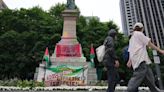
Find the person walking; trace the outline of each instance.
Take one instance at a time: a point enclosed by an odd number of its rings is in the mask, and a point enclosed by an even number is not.
[[[152,48],[158,51],[159,53],[164,54],[164,50],[162,50],[158,47],[156,46],[152,43],[150,38],[145,36],[143,33],[144,29],[144,27],[142,23],[139,22],[135,24],[133,28],[133,33],[131,38],[129,42],[129,48],[128,50],[130,55],[129,60],[127,63],[127,67],[129,67],[129,69],[132,65],[133,70],[133,74],[131,78],[128,83],[128,86],[127,91],[130,92],[137,92],[134,90],[138,89],[138,88],[143,81],[149,88],[151,92],[164,92],[162,91],[156,87],[155,82],[154,76],[152,70],[149,65],[151,64],[151,62],[148,55],[147,48],[146,48],[147,46]]]
[[[116,68],[120,67],[119,66],[119,62],[118,59],[116,55],[114,43],[117,32],[113,29],[111,29],[110,31],[109,29],[108,35],[105,40],[104,43],[105,47],[105,51],[106,51],[103,59],[103,63],[105,67],[107,70],[108,86],[107,92],[113,92],[115,91],[115,87],[118,81],[118,73]]]

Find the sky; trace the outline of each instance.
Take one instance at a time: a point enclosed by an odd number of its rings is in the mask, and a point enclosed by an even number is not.
[[[114,23],[116,23],[120,29],[119,31],[121,32],[122,31],[121,22],[120,9],[119,4],[119,0],[75,0],[75,4],[79,7],[81,12],[80,14],[84,16],[97,16],[99,17],[101,22],[108,22],[110,20],[114,21]],[[6,4],[9,7],[7,8],[13,9],[26,8],[28,8],[26,9],[31,8],[35,6],[39,6],[43,9],[45,10],[49,10],[52,6],[54,6],[58,3],[65,3],[68,1],[66,0],[3,0]]]

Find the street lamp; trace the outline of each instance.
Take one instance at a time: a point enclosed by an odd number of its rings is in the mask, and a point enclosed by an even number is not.
[[[161,89],[163,89],[163,85],[162,82],[160,69],[159,65],[160,63],[160,59],[158,55],[156,50],[153,50],[153,57],[155,65],[156,72],[157,74],[157,78],[160,90]]]

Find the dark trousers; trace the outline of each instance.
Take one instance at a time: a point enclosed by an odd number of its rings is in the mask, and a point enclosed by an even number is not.
[[[99,81],[103,80],[102,79],[103,68],[102,67],[98,67],[97,69],[96,67],[97,79]]]
[[[115,90],[116,85],[118,82],[119,76],[117,71],[116,68],[112,67],[114,68],[111,68],[107,69],[107,73],[108,83],[108,87],[107,92],[114,92]]]
[[[127,88],[128,92],[135,92],[136,88],[137,90],[138,88],[143,81],[149,88],[151,92],[160,92],[160,91],[155,85],[155,81],[154,76],[152,70],[149,65],[148,65],[144,62],[142,62],[137,69],[134,70],[133,75],[129,81],[128,86],[128,90]]]

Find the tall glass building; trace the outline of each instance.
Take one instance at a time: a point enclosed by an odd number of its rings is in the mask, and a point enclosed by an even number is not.
[[[164,48],[164,0],[120,0],[120,8],[121,12],[122,22],[123,31],[125,35],[129,35],[133,30],[133,25],[137,22],[142,22],[144,25],[145,32],[144,30],[145,35],[151,38],[153,43],[160,47]]]

